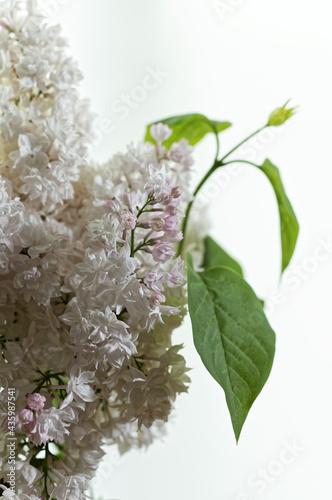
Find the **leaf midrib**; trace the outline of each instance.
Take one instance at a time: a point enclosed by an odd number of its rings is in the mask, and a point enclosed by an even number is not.
[[[232,392],[233,397],[235,397],[238,401],[241,407],[241,408],[243,412],[243,407],[241,401],[235,392],[234,389],[230,375],[229,370],[228,356],[227,356],[222,336],[220,330],[215,310],[214,303],[210,294],[203,279],[201,277],[199,273],[196,273],[203,285],[206,290],[207,296],[209,296],[212,305],[213,311],[213,316],[210,320],[208,324],[212,322],[214,320],[217,325],[217,329],[220,334],[220,340],[224,355],[226,363],[226,370],[227,376]],[[216,362],[215,365],[217,365]],[[234,410],[235,412],[235,407]]]

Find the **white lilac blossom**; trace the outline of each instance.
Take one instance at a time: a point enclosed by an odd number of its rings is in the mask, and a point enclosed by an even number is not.
[[[183,261],[175,254],[183,233],[179,230],[185,204],[191,198],[188,189],[191,162],[191,149],[185,139],[168,149],[163,144],[173,131],[161,123],[150,129],[158,145],[144,143],[116,156],[105,165],[97,166],[88,161],[87,148],[91,119],[85,102],[79,98],[76,87],[81,75],[68,55],[57,27],[49,27],[39,14],[33,1],[4,0],[0,6],[0,344],[0,397],[1,427],[5,433],[8,429],[7,389],[15,389],[17,453],[17,478],[15,496],[7,484],[8,448],[0,446],[0,486],[4,497],[35,500],[40,498],[71,499],[85,498],[85,491],[104,453],[101,447],[105,443],[117,445],[122,453],[132,447],[147,445],[163,432],[161,424],[167,420],[177,394],[187,391],[188,376],[184,358],[179,353],[181,346],[172,346],[172,331],[181,324],[185,311],[186,298]]]

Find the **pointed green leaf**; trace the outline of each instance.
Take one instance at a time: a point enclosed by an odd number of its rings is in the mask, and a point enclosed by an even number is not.
[[[266,159],[262,166],[257,166],[269,179],[275,192],[278,204],[280,219],[281,242],[282,248],[282,272],[285,270],[289,263],[294,252],[299,231],[299,225],[293,209],[284,189],[278,168],[267,159]]]
[[[243,278],[243,272],[241,267],[239,263],[235,260],[224,250],[209,236],[207,236],[204,241],[204,258],[202,266],[206,269],[217,266],[224,266],[230,268],[236,272]]]
[[[260,302],[248,284],[235,272],[228,268],[220,266],[209,269],[203,272],[196,272],[193,268],[190,254],[187,254],[188,268],[188,295],[189,311],[192,323],[195,346],[206,368],[224,390],[236,439],[238,440],[244,423],[251,407],[264,385],[270,373],[273,361],[275,349],[275,335],[266,318]]]
[[[186,138],[190,145],[194,145],[201,141],[207,133],[213,133],[217,134],[230,127],[232,123],[226,122],[222,122],[208,119],[205,115],[195,113],[197,114],[190,114],[171,117],[163,119],[148,125],[145,140],[154,143],[155,142],[150,133],[150,127],[155,123],[163,123],[169,126],[173,131],[173,132],[169,139],[163,143],[166,147],[170,147],[175,142],[179,142],[181,139]]]

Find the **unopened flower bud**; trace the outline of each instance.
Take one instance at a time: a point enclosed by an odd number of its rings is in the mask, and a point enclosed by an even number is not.
[[[158,216],[149,221],[149,227],[154,230],[156,231],[160,231],[163,230],[164,226],[164,219],[160,216]]]
[[[176,215],[178,211],[177,207],[171,204],[169,205],[165,208],[165,213],[172,216]]]
[[[162,293],[158,291],[154,291],[149,298],[150,305],[154,307],[154,306],[158,306],[161,302],[165,302],[166,298],[165,297]]]
[[[26,424],[32,422],[34,418],[34,416],[31,410],[25,408],[20,411],[18,415],[20,423]]]
[[[167,282],[167,285],[170,287],[175,287],[179,286],[183,284],[184,280],[183,276],[179,273],[175,272],[171,272],[170,274],[170,278]]]
[[[149,286],[151,288],[153,284],[160,280],[161,280],[162,277],[157,271],[153,270],[148,272],[146,272],[145,275],[145,280],[144,280],[148,287]]]
[[[129,211],[122,211],[121,214],[121,223],[125,229],[129,229],[133,230],[135,228],[137,220],[137,218],[134,214]]]
[[[182,159],[183,161],[184,153],[183,149],[180,144],[176,143],[173,143],[170,150],[168,154],[171,161],[173,161],[177,163],[181,163]]]
[[[33,429],[35,425],[34,416],[33,412],[29,409],[24,409],[19,412],[18,417],[18,426],[20,430],[24,433],[30,433]]]
[[[146,229],[150,229],[151,225],[150,227],[150,222],[149,220],[147,221],[140,221],[138,225],[140,227]]]
[[[174,217],[170,216],[166,216],[164,219],[163,230],[169,232],[171,232],[177,230],[177,221]]]
[[[169,260],[171,258],[175,256],[175,252],[172,250],[172,246],[168,243],[164,242],[158,242],[154,247],[152,251],[152,255],[155,261],[158,262],[165,262]]]
[[[270,126],[279,126],[285,123],[289,118],[295,114],[294,111],[295,111],[297,107],[287,109],[286,107],[289,102],[289,100],[281,107],[276,109],[270,114],[267,125]]]
[[[161,143],[166,140],[171,136],[172,132],[172,130],[166,125],[162,123],[157,123],[159,124],[153,124],[150,129],[150,133],[153,138],[158,142]]]
[[[27,403],[30,409],[32,410],[39,411],[43,410],[46,399],[44,396],[38,393],[35,393],[31,394],[27,394],[26,399],[27,397]]]
[[[171,193],[172,197],[175,198],[179,198],[181,195],[181,191],[179,186],[176,186],[172,188]]]
[[[171,231],[167,233],[167,237],[168,241],[172,242],[174,243],[179,242],[183,239],[183,235],[182,231],[180,231],[174,230],[176,231]]]

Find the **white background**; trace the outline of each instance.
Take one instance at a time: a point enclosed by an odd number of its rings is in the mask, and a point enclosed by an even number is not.
[[[254,146],[255,162],[269,157],[280,167],[285,185],[301,224],[300,238],[287,280],[280,285],[278,297],[280,252],[278,214],[272,190],[262,174],[249,167],[222,179],[220,188],[210,183],[211,234],[241,261],[249,281],[259,295],[267,300],[270,320],[277,334],[277,353],[271,377],[249,415],[237,447],[235,443],[223,393],[203,367],[193,347],[189,320],[176,336],[176,342],[185,342],[185,355],[192,370],[190,392],[177,400],[174,420],[168,426],[168,434],[163,443],[156,443],[146,452],[131,452],[120,463],[111,455],[107,460],[115,466],[97,491],[104,499],[139,500],[257,500],[329,500],[331,496],[331,286],[332,256],[320,249],[321,242],[332,238],[331,91],[331,9],[329,0],[223,0],[216,9],[213,0],[50,0],[52,22],[60,22],[70,42],[72,52],[85,76],[81,93],[89,99],[98,116],[96,124],[101,132],[99,144],[91,151],[95,159],[104,160],[133,140],[141,140],[146,122],[172,115],[199,111],[215,119],[232,121],[234,126],[221,136],[224,152],[264,123],[270,111],[291,97],[301,110],[284,129],[263,137]],[[125,119],[115,108],[123,93],[143,96],[137,90],[149,70],[157,66],[166,74],[154,90],[150,90]],[[197,179],[210,166],[214,153],[213,139],[209,138],[196,150]],[[302,449],[290,464],[281,465],[278,457],[295,439]],[[247,482],[262,469],[270,469],[260,488]],[[103,124],[104,119],[113,121],[113,132]]]

